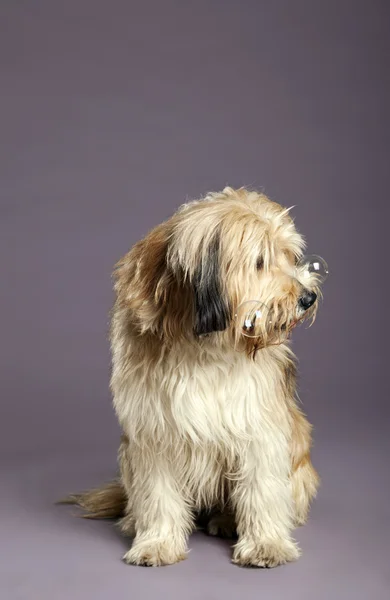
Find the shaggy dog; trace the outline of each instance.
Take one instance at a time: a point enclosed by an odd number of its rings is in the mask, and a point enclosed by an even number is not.
[[[171,218],[154,229],[119,261],[114,272],[116,297],[111,326],[112,373],[111,382],[115,410],[123,433],[119,451],[120,479],[102,488],[70,497],[67,501],[85,507],[90,518],[120,518],[121,529],[135,539],[124,559],[127,563],[156,566],[175,563],[186,558],[188,538],[200,514],[207,515],[209,534],[236,536],[232,562],[245,566],[272,567],[297,559],[300,552],[291,534],[294,527],[306,522],[310,503],[317,491],[319,478],[310,461],[311,427],[297,404],[295,358],[288,344],[288,333],[299,320],[315,316],[318,287],[316,280],[302,279],[298,264],[305,245],[287,210],[258,192],[228,188],[182,206]],[[267,317],[259,327],[251,334],[255,322],[240,319],[242,305],[250,300],[267,307]]]

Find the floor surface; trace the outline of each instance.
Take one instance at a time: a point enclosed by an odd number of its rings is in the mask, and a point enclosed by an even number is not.
[[[382,463],[373,448],[368,454],[356,444],[344,449],[333,447],[321,467],[323,480],[320,494],[312,510],[310,523],[296,531],[303,553],[298,562],[270,570],[242,569],[230,563],[231,550],[229,542],[209,537],[200,531],[193,535],[189,544],[191,551],[186,561],[176,565],[159,568],[130,567],[120,560],[130,541],[121,536],[112,522],[88,521],[74,517],[77,511],[71,507],[54,505],[54,501],[70,491],[77,491],[112,478],[114,463],[106,456],[71,456],[61,460],[57,457],[34,458],[21,464],[8,465],[1,473],[2,488],[5,492],[6,510],[1,512],[1,580],[2,598],[9,600],[66,600],[70,599],[99,600],[129,598],[140,600],[152,598],[226,600],[263,598],[301,600],[323,600],[349,598],[356,600],[388,600],[390,587],[388,535],[390,516],[390,506],[381,493],[383,477],[388,477],[384,458]],[[365,479],[361,480],[358,463],[373,467],[365,470]],[[390,446],[384,442],[388,457]],[[344,479],[348,464],[348,482]]]

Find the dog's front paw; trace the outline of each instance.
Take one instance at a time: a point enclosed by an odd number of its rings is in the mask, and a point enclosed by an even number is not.
[[[123,560],[128,564],[147,566],[161,566],[173,564],[181,561],[186,558],[186,552],[179,550],[173,545],[171,541],[167,540],[158,541],[154,540],[144,540],[141,542],[134,542],[130,550],[124,555]]]
[[[286,563],[298,559],[300,555],[299,549],[295,543],[290,540],[285,540],[281,539],[275,540],[256,540],[245,538],[241,538],[235,547],[232,560],[237,565],[249,567],[272,568]]]

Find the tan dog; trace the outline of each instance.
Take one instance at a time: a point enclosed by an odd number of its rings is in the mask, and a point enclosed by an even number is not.
[[[304,523],[320,480],[310,461],[311,427],[297,405],[295,359],[283,334],[301,318],[314,317],[317,288],[301,281],[296,266],[305,245],[286,209],[254,191],[228,188],[181,207],[174,216],[154,229],[118,263],[114,272],[116,300],[112,315],[111,342],[113,368],[111,382],[114,405],[123,434],[119,452],[120,480],[99,489],[67,499],[86,508],[90,517],[121,517],[121,528],[135,539],[124,561],[141,565],[167,565],[186,558],[188,536],[195,526],[196,515],[203,511],[211,517],[207,528],[211,534],[237,534],[232,560],[239,565],[271,567],[296,559],[300,553],[291,535],[294,526]],[[267,325],[257,337],[248,337],[239,318],[235,318],[243,301],[259,300],[269,308]]]

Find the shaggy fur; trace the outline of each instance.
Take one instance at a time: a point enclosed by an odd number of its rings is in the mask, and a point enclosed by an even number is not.
[[[186,558],[188,537],[202,511],[209,515],[208,533],[238,537],[233,552],[233,561],[242,566],[273,567],[296,559],[300,552],[291,534],[294,527],[305,522],[319,483],[318,476],[310,461],[311,427],[297,404],[295,359],[285,334],[301,319],[315,316],[316,305],[304,311],[298,302],[306,291],[296,267],[305,245],[287,210],[252,190],[227,188],[185,205],[133,247],[116,266],[114,273],[116,300],[112,314],[111,339],[112,361],[111,387],[116,414],[123,432],[119,452],[120,480],[100,489],[71,497],[67,500],[85,507],[89,517],[121,517],[121,530],[135,538],[124,558],[126,562],[141,565],[168,565]],[[248,300],[259,300],[270,308],[268,325],[257,338],[244,336],[242,325],[235,317],[239,305]],[[315,279],[310,287],[319,293]]]

